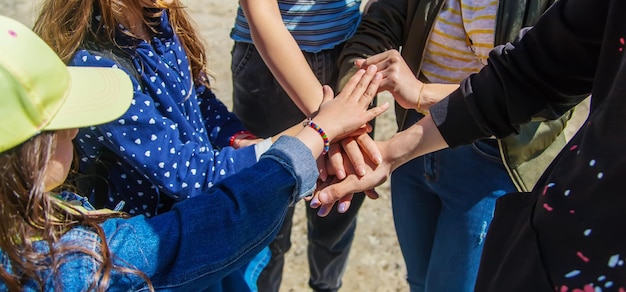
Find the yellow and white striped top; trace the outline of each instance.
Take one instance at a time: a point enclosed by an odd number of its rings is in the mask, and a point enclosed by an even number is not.
[[[487,62],[488,54],[494,46],[495,23],[498,4],[498,0],[448,0],[436,20],[425,53],[421,71],[430,83],[458,83],[472,73],[478,72]]]

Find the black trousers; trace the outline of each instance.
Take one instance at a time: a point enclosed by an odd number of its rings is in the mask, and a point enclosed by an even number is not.
[[[233,96],[233,111],[243,123],[245,127],[259,137],[269,137],[302,121],[306,118],[278,83],[263,61],[253,44],[236,42],[232,50]],[[310,272],[309,285],[316,291],[336,291],[341,285],[341,279],[345,268],[356,227],[356,217],[366,195],[362,194],[356,194],[347,213],[339,214],[335,209],[327,216],[322,218],[316,215],[317,210],[307,207],[308,239],[308,256]],[[290,236],[292,227],[293,207],[289,211],[278,235],[270,245],[272,257],[268,265],[262,272],[257,282],[259,291],[278,291],[281,283],[284,264],[284,255],[291,246]],[[336,60],[342,47],[338,47],[316,53],[303,52],[311,68],[318,78],[321,84],[327,84],[334,88],[338,72]]]
[[[334,209],[327,217],[319,217],[316,210],[306,206],[308,237],[307,253],[309,264],[310,275],[309,286],[315,291],[337,291],[341,286],[341,281],[347,262],[357,223],[357,215],[365,197],[364,193],[355,194],[349,209],[346,213],[340,214]],[[260,292],[274,292],[279,291],[285,261],[284,256],[291,246],[290,239],[294,207],[290,207],[280,231],[270,246],[272,257],[265,269],[261,273],[257,283]]]

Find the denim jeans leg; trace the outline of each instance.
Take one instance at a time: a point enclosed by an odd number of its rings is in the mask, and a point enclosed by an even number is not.
[[[452,149],[446,149],[413,160],[405,167],[398,168],[392,175],[392,203],[396,227],[400,244],[407,267],[407,278],[412,291],[473,291],[485,237],[493,216],[496,198],[516,190],[499,156],[497,148],[478,142],[477,143]]]
[[[392,174],[390,180],[393,217],[399,244],[404,259],[407,272],[407,280],[411,291],[424,291],[427,272],[437,223],[441,207],[441,202],[437,194],[432,191],[425,177],[425,157],[418,157],[397,168]]]
[[[325,217],[319,217],[317,214],[317,209],[307,208],[308,228],[308,237],[309,241],[307,250],[309,262],[310,276],[309,285],[313,290],[318,292],[327,291],[337,291],[341,287],[343,274],[344,274],[355,232],[357,223],[357,215],[365,197],[364,193],[356,193],[351,202],[350,207],[346,213],[338,213],[335,208]]]

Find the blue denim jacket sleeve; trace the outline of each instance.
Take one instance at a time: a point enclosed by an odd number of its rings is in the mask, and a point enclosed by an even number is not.
[[[119,264],[139,269],[148,275],[156,288],[195,290],[210,286],[248,262],[273,240],[282,223],[288,206],[313,191],[318,174],[316,164],[309,149],[293,137],[281,137],[262,157],[255,165],[223,180],[210,189],[207,194],[185,200],[175,205],[171,211],[151,218],[139,216],[128,219],[109,220],[102,224],[110,248]],[[112,285],[134,286],[130,277],[119,275],[112,279]]]
[[[260,158],[269,158],[278,162],[291,172],[293,176],[297,179],[296,187],[293,194],[295,199],[294,203],[303,198],[311,195],[316,186],[316,182],[319,174],[316,163],[310,164],[310,158],[313,158],[310,150],[306,147],[296,138],[288,136],[282,136]]]
[[[208,193],[185,200],[175,205],[172,210],[150,218],[141,215],[126,219],[110,219],[101,224],[114,262],[120,266],[140,270],[148,276],[157,290],[172,290],[199,291],[218,284],[221,279],[248,263],[265,247],[271,242],[282,224],[288,206],[313,191],[318,174],[316,164],[308,148],[293,137],[281,137],[262,157],[259,162],[233,176],[226,178],[210,189]],[[62,291],[83,291],[93,282],[93,274],[99,267],[97,262],[84,253],[72,253],[63,264],[48,271],[46,287],[40,288],[33,282],[26,283],[25,291],[54,291],[56,287],[62,287]],[[110,278],[108,291],[146,291],[146,284],[140,277],[114,271]],[[94,231],[83,227],[78,227],[69,231],[61,238],[61,242],[77,244],[86,250],[98,251],[97,236]],[[10,264],[0,250],[0,262],[11,272]],[[47,251],[45,242],[38,242],[42,252]],[[0,281],[0,289],[7,288]]]

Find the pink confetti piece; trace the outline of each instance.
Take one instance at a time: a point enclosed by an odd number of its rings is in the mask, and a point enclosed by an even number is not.
[[[10,31],[9,29],[8,34],[13,37],[17,37],[17,33],[15,31],[11,30]]]
[[[572,146],[571,146],[569,150],[572,151],[576,150],[578,147],[578,145],[574,145]]]
[[[584,255],[582,252],[578,251],[576,254],[581,260],[587,263],[588,261],[589,263],[589,258],[588,258],[585,256]]]
[[[572,292],[595,292],[595,290],[592,284],[588,284],[584,286],[583,289],[579,289],[577,288],[572,290]]]
[[[544,203],[543,206],[543,208],[550,212],[553,211],[553,208],[546,203]]]
[[[555,185],[555,183],[550,183],[548,184],[544,187],[544,189],[542,195],[546,195],[548,189],[554,187]]]

